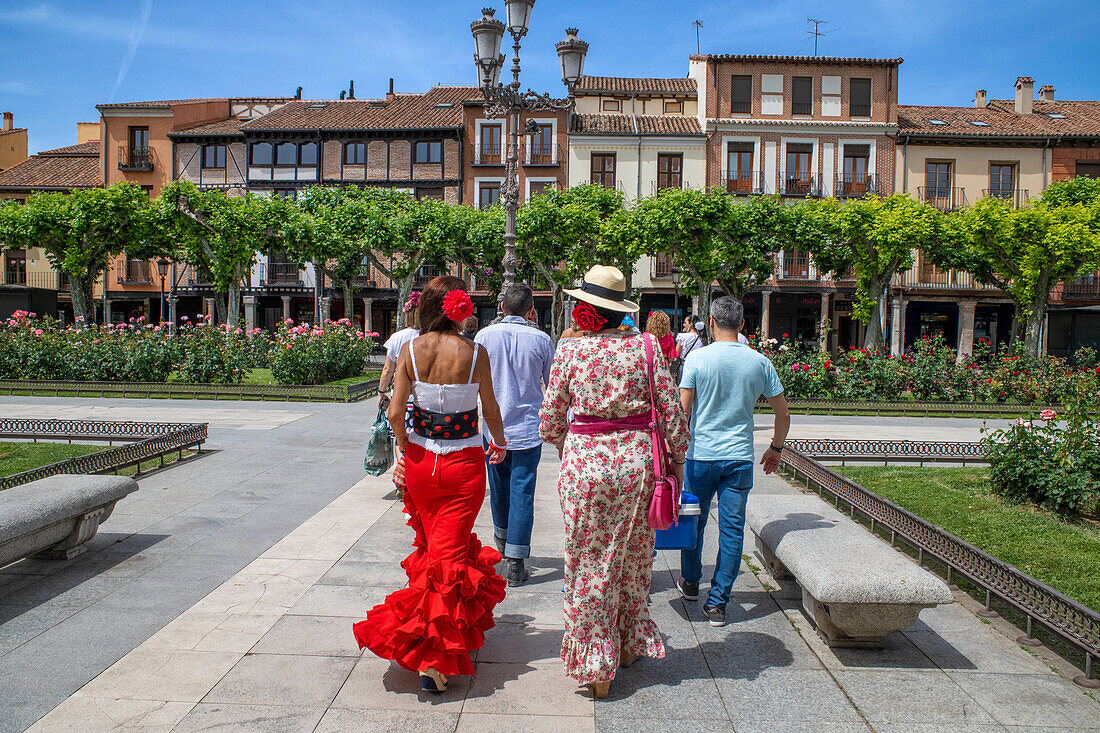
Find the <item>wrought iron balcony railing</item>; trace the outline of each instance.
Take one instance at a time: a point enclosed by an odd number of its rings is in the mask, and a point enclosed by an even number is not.
[[[861,197],[869,193],[882,194],[883,192],[876,187],[873,175],[869,174],[862,176],[852,176],[848,175],[838,176],[834,190],[833,195],[839,198],[852,197]]]
[[[1071,281],[1064,282],[1062,286],[1062,298],[1066,300],[1100,300],[1100,277],[1096,274],[1090,274]]]
[[[671,277],[675,269],[674,264],[669,256],[665,253],[659,253],[651,259],[651,278],[660,279]]]
[[[118,169],[124,171],[153,171],[153,161],[152,152],[149,147],[141,146],[118,146]]]
[[[279,262],[268,262],[261,268],[261,286],[284,285],[303,285],[299,264],[295,263]]]
[[[995,286],[979,282],[972,274],[957,270],[947,270],[926,264],[895,275],[895,286],[918,289],[967,290],[997,290]]]
[[[806,172],[798,171],[785,171],[780,174],[782,188],[781,193],[785,195],[796,196],[821,196],[820,183],[817,177]]]
[[[769,192],[762,172],[721,171],[721,184],[728,193],[740,195],[757,194],[765,194]]]
[[[1018,189],[995,188],[991,189],[982,189],[983,196],[1002,200],[1008,203],[1014,208],[1019,208],[1028,201],[1029,197],[1028,190]]]
[[[504,165],[506,161],[506,148],[499,143],[494,144],[474,145],[473,150],[472,164],[477,166],[500,165]]]
[[[144,261],[137,261],[127,260],[124,266],[118,270],[117,281],[118,284],[152,284],[153,282],[151,263]]]
[[[939,211],[953,211],[966,206],[966,200],[965,189],[958,187],[938,187],[918,186],[918,198]]]
[[[520,158],[524,165],[535,166],[556,166],[563,165],[566,159],[562,146],[554,143],[545,143],[541,144],[526,144]]]

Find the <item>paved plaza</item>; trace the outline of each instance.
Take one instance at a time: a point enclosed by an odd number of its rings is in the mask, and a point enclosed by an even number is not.
[[[545,449],[537,497],[531,583],[510,592],[497,609],[497,623],[476,658],[476,676],[455,678],[444,695],[421,693],[414,675],[356,648],[350,626],[406,579],[398,563],[410,550],[411,537],[388,477],[363,479],[362,454],[375,402],[346,405],[24,398],[0,397],[0,415],[210,422],[210,454],[142,479],[140,492],[122,501],[84,556],[65,563],[22,561],[0,572],[0,731],[207,730],[336,731],[727,731],[1100,731],[1100,704],[960,603],[923,612],[916,626],[890,636],[884,650],[832,650],[823,645],[799,610],[795,586],[743,570],[735,586],[727,628],[712,628],[702,617],[700,604],[682,602],[674,590],[678,554],[661,552],[655,566],[651,611],[667,640],[667,659],[640,661],[617,677],[608,700],[592,702],[564,675],[558,653],[562,632],[562,523],[556,497],[556,454]],[[791,436],[976,440],[979,420],[794,416]],[[783,479],[758,475],[755,493],[794,491]],[[487,506],[476,530],[485,539],[491,534]],[[757,443],[768,440],[770,417],[761,416]]]

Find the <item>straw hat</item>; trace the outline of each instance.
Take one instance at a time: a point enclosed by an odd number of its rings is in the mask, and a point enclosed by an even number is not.
[[[617,312],[631,313],[639,311],[638,304],[625,300],[626,287],[625,278],[620,270],[614,267],[596,265],[590,269],[583,278],[580,288],[563,290],[570,296],[593,305]]]

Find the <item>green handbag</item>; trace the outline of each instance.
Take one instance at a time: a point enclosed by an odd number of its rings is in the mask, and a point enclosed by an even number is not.
[[[380,476],[390,469],[394,465],[395,454],[393,442],[393,436],[386,415],[390,399],[385,395],[381,395],[379,402],[379,409],[375,420],[371,427],[368,443],[364,460],[364,469],[369,475]]]

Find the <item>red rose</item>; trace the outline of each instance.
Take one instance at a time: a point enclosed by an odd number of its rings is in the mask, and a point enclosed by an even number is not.
[[[572,319],[574,324],[581,329],[590,332],[596,332],[602,330],[608,321],[600,316],[593,306],[583,301],[578,303],[572,312]]]
[[[445,314],[451,321],[460,322],[473,315],[473,307],[472,302],[468,294],[464,291],[456,289],[448,292],[443,301],[443,310]]]

